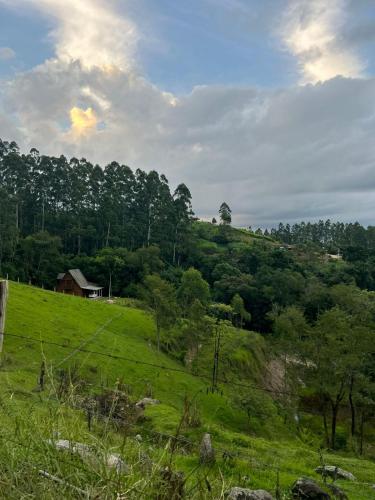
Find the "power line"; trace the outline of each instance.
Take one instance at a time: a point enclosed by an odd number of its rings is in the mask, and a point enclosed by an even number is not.
[[[82,342],[79,347],[75,349],[59,363],[56,367],[58,367],[72,357],[86,345],[93,340],[110,324],[116,319],[122,316],[124,314],[122,313],[119,314],[111,318],[98,328],[97,328],[93,334]]]

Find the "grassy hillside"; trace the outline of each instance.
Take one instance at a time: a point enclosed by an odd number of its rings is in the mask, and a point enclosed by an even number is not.
[[[207,390],[211,383],[203,377],[209,374],[212,352],[209,345],[202,349],[202,355],[194,369],[201,377],[189,373],[181,364],[156,350],[154,345],[155,329],[152,317],[140,310],[61,295],[22,285],[11,284],[0,379],[1,389],[0,411],[2,420],[0,490],[1,497],[9,498],[78,498],[81,494],[73,489],[74,484],[102,498],[114,498],[117,492],[124,494],[124,498],[154,498],[160,475],[158,468],[170,463],[175,470],[183,470],[187,478],[186,489],[188,498],[219,498],[232,484],[275,491],[277,471],[280,475],[280,486],[286,499],[292,481],[303,475],[320,479],[313,471],[319,464],[318,439],[302,425],[285,424],[270,395],[264,391],[221,384],[219,393],[211,394]],[[126,428],[117,429],[109,420],[95,419],[88,430],[86,411],[77,403],[83,398],[103,393],[102,387],[115,387],[118,381],[127,389],[133,402],[149,394],[162,404],[147,408],[144,420]],[[264,341],[255,334],[233,330],[229,333],[224,346],[221,377],[230,372],[232,364],[241,368],[237,381],[256,385],[263,361]],[[93,444],[97,448],[121,453],[131,468],[119,479],[102,467],[98,470],[67,454],[56,453],[45,441],[57,437]],[[371,480],[375,475],[375,463],[353,457],[326,454],[325,461],[351,471],[358,480],[354,482],[338,482],[351,499],[374,499]],[[208,431],[212,435],[217,457],[215,466],[199,467],[197,448],[203,433]],[[191,401],[191,422],[181,426],[178,442],[185,441],[174,450],[165,434],[175,435],[184,411],[186,398]],[[72,380],[68,395],[57,399],[57,387],[62,376],[70,372]],[[46,386],[43,392],[36,391],[42,361],[46,366]],[[65,485],[39,475],[41,469],[65,480]],[[141,466],[140,454],[147,454],[153,463],[150,470]],[[245,397],[249,402],[249,415],[239,404]],[[64,462],[67,458],[76,462],[74,467]],[[141,444],[134,438],[138,433],[142,436]]]

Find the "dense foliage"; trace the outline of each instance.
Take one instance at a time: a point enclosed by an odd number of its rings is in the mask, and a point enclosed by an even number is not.
[[[110,294],[140,299],[155,319],[157,348],[169,353],[194,369],[199,369],[198,359],[218,332],[230,339],[228,352],[232,352],[236,328],[261,332],[269,342],[269,355],[282,363],[283,385],[296,396],[279,401],[286,416],[311,408],[322,417],[322,439],[326,445],[336,449],[340,444],[340,411],[345,410],[350,426],[349,436],[363,449],[365,423],[375,416],[374,360],[371,350],[375,320],[375,228],[352,224],[324,222],[280,226],[270,232],[242,230],[231,227],[231,209],[224,201],[219,208],[220,224],[197,221],[193,218],[190,191],[181,183],[172,195],[166,178],[154,171],[147,173],[114,163],[102,168],[83,160],[42,156],[34,149],[28,155],[20,154],[16,143],[0,142],[0,275],[51,288],[55,285],[57,273],[79,267],[88,278],[103,285]],[[252,408],[255,402],[247,395],[240,400],[243,407]],[[233,352],[223,363],[233,367]],[[247,377],[243,369],[238,378]]]
[[[270,235],[278,240],[288,244],[314,244],[318,247],[334,252],[345,251],[353,247],[357,247],[369,252],[375,252],[375,227],[371,226],[365,228],[357,222],[353,223],[331,222],[328,218],[326,221],[320,220],[316,223],[306,222],[297,223],[292,225],[280,223],[277,229],[271,229]]]
[[[16,268],[21,278],[34,279],[38,282],[42,281],[36,270],[46,269],[59,252],[68,255],[92,255],[104,248],[111,247],[123,247],[131,251],[157,244],[164,258],[172,263],[180,260],[184,252],[187,227],[192,216],[190,192],[184,184],[180,184],[172,195],[166,178],[154,171],[147,173],[140,170],[133,172],[129,167],[113,162],[103,169],[83,159],[42,156],[34,148],[28,155],[20,154],[16,144],[0,141],[0,273],[14,274]],[[26,261],[31,259],[32,272],[28,267]],[[34,256],[38,262],[33,262]]]

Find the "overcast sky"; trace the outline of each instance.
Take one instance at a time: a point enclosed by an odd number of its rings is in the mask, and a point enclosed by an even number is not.
[[[0,137],[5,140],[16,140],[24,152],[34,147],[47,154],[83,157],[101,164],[114,160],[134,168],[155,169],[167,176],[173,186],[184,181],[192,190],[195,213],[202,217],[212,217],[223,200],[231,206],[236,224],[266,227],[280,222],[325,218],[375,225],[375,0],[0,0]]]

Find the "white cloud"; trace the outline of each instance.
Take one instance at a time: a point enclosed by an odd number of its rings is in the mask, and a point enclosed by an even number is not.
[[[15,51],[9,47],[0,47],[0,61],[6,61],[14,58],[16,55]]]
[[[357,53],[351,48],[343,43],[340,37],[347,19],[347,10],[348,4],[347,0],[289,0],[289,4],[282,22],[281,34],[286,47],[298,60],[303,83],[315,83],[319,81],[325,81],[338,75],[348,77],[359,77],[363,75],[365,65]]]
[[[134,54],[138,38],[137,28],[131,20],[122,16],[117,12],[113,0],[0,0],[9,7],[15,8],[32,6],[54,20],[58,26],[49,34],[55,44],[56,56],[63,61],[77,60],[87,68],[98,66],[110,71],[116,68],[128,70],[134,66]]]

